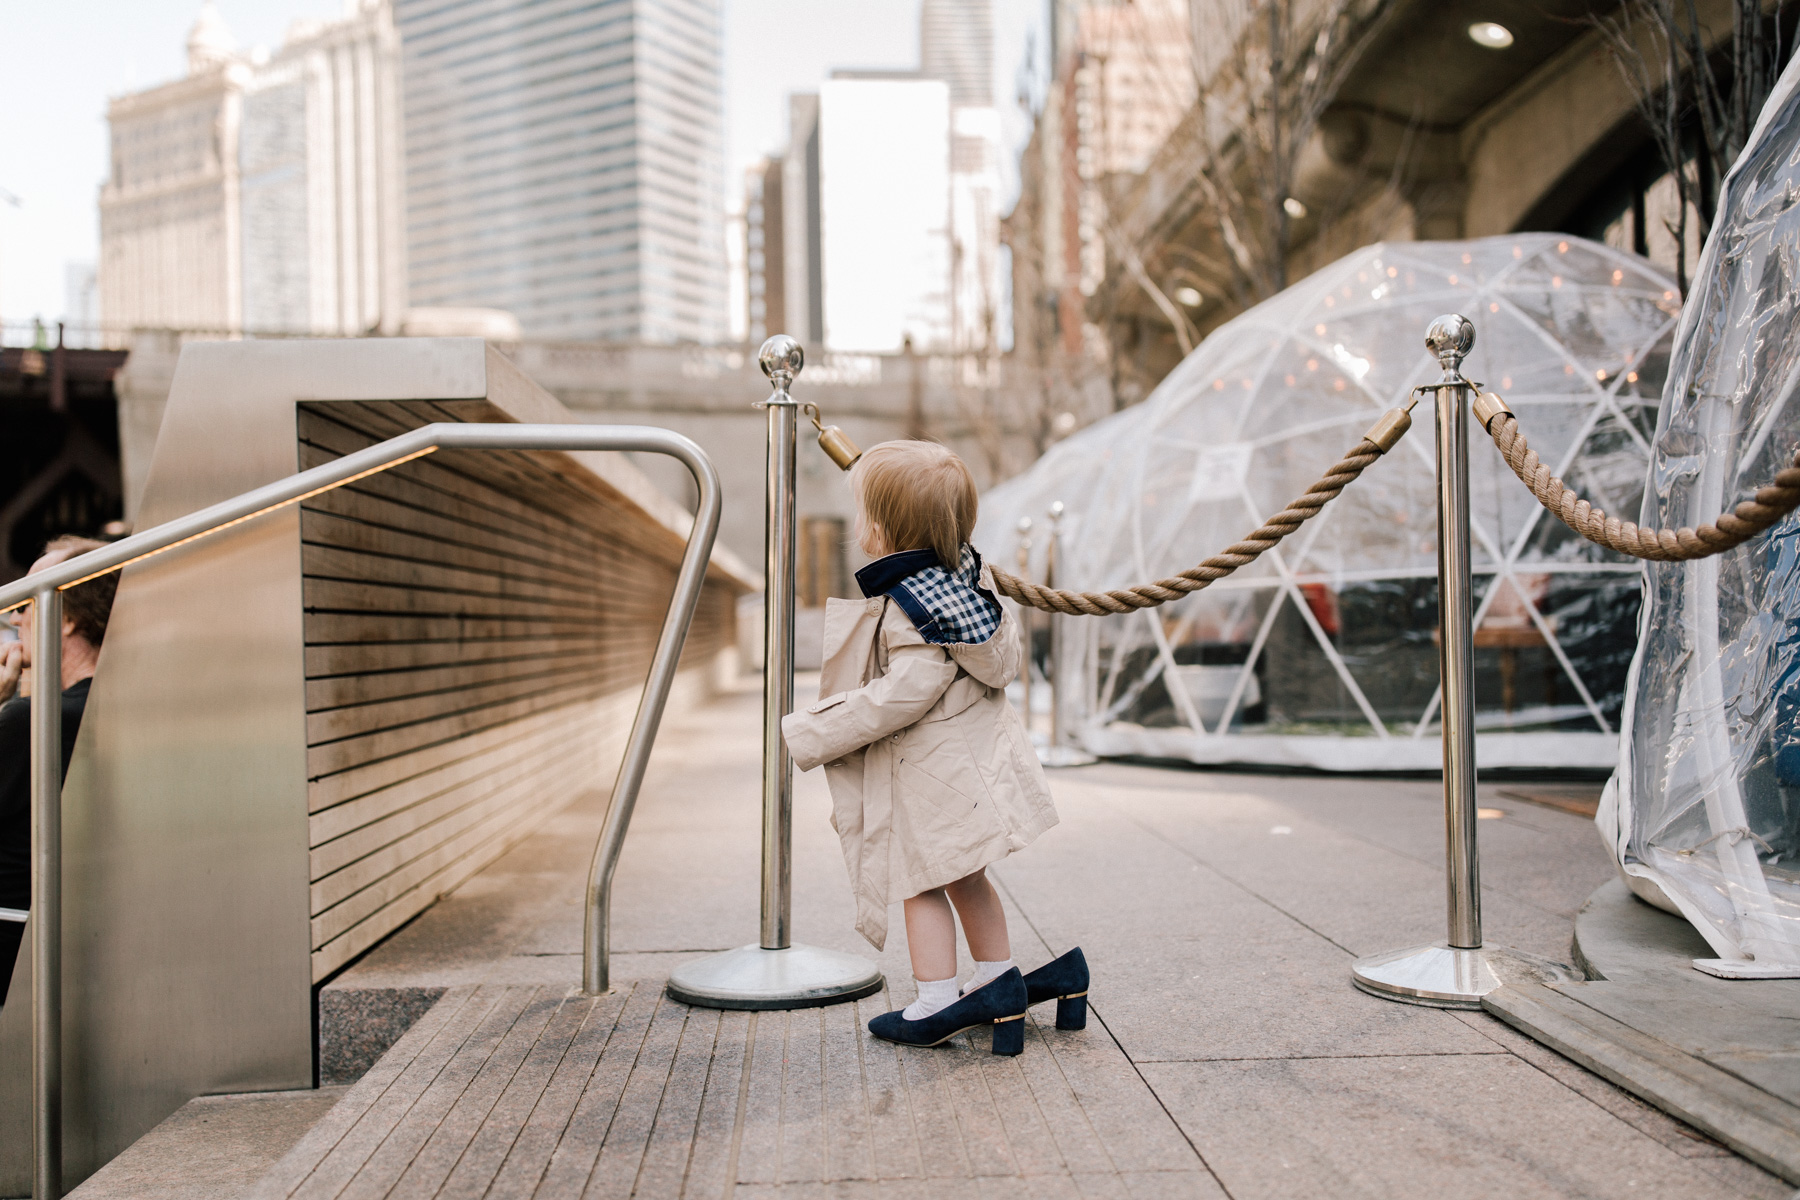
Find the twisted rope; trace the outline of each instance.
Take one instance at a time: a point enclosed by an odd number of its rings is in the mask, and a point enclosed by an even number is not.
[[[1302,495],[1242,540],[1178,575],[1148,584],[1104,592],[1079,592],[1044,587],[991,566],[991,573],[999,592],[1018,602],[1048,612],[1076,615],[1121,614],[1170,602],[1202,589],[1252,562],[1314,516],[1383,453],[1383,447],[1365,436],[1334,466]]]
[[[1513,413],[1501,410],[1488,421],[1488,432],[1508,464],[1548,511],[1585,539],[1634,557],[1658,561],[1684,561],[1706,557],[1732,549],[1769,528],[1800,505],[1800,450],[1789,465],[1777,473],[1772,484],[1758,489],[1753,498],[1697,528],[1651,529],[1611,517],[1575,494],[1531,451]]]

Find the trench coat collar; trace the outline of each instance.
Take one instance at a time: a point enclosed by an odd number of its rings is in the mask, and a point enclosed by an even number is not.
[[[865,597],[872,599],[882,596],[920,570],[941,565],[936,550],[924,548],[891,554],[867,564],[855,573],[855,577]]]

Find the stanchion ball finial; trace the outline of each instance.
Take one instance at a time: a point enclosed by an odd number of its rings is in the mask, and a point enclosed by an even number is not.
[[[764,342],[759,352],[759,360],[762,371],[777,387],[784,390],[802,370],[804,362],[803,349],[798,341],[786,335],[776,334]]]
[[[1475,339],[1474,326],[1467,318],[1458,314],[1448,314],[1436,318],[1428,328],[1425,341],[1428,349],[1446,370],[1455,371],[1473,347]]]

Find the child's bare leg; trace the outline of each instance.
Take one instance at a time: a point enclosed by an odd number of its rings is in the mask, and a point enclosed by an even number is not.
[[[1006,918],[999,897],[983,869],[947,886],[945,890],[959,917],[974,961],[975,971],[964,987],[965,994],[984,986],[1013,968]]]
[[[921,981],[935,981],[953,978],[956,974],[956,954],[955,925],[950,902],[944,889],[935,889],[903,901],[904,917],[914,978]]]
[[[921,1020],[955,1002],[958,994],[956,956],[955,921],[950,903],[943,889],[934,889],[903,901],[904,914],[913,972],[917,989],[917,998],[902,1011],[906,1020]]]
[[[960,919],[973,958],[979,962],[1002,962],[1011,958],[1008,930],[1003,907],[994,887],[983,869],[947,885],[944,891]],[[909,940],[911,935],[911,926],[909,917]]]

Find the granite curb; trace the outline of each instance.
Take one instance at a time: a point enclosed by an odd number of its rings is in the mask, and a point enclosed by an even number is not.
[[[1484,1009],[1559,1053],[1713,1137],[1740,1154],[1792,1183],[1800,1184],[1800,1052],[1800,980],[1722,980],[1694,971],[1691,960],[1711,953],[1687,922],[1642,903],[1616,878],[1595,891],[1576,919],[1575,957],[1591,978],[1559,984],[1513,983],[1484,998]]]

